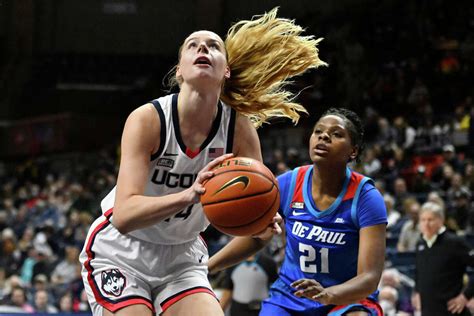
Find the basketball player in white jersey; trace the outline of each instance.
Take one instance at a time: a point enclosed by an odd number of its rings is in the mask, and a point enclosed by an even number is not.
[[[213,175],[211,169],[225,159],[235,155],[262,160],[257,132],[248,117],[240,114],[220,100],[224,84],[232,75],[227,59],[226,45],[217,34],[207,31],[197,31],[186,38],[180,50],[176,76],[180,89],[179,94],[165,96],[142,106],[132,112],[125,123],[121,146],[122,153],[117,185],[101,203],[103,215],[92,224],[80,258],[85,287],[94,315],[224,315],[207,279],[208,270],[218,270],[238,262],[262,248],[272,235],[281,232],[279,225],[281,218],[277,215],[267,229],[253,237],[236,237],[220,252],[209,261],[205,243],[198,235],[209,225],[198,199],[204,192],[203,181]],[[313,58],[299,73],[311,67],[316,67],[313,55],[318,53],[314,43],[307,38],[304,45],[313,46],[306,57],[299,55],[294,58]],[[271,110],[292,111],[288,117],[295,119],[297,105],[288,102]],[[275,20],[276,10],[272,16],[265,15],[259,26]],[[299,72],[283,68],[282,78],[287,78]],[[269,83],[270,87],[281,78]]]

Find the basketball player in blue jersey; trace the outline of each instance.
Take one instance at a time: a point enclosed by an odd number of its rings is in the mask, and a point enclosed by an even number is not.
[[[278,223],[282,218],[276,215],[269,227],[256,236],[234,238],[220,253],[209,260],[206,245],[199,235],[209,224],[203,213],[199,195],[204,193],[203,181],[214,175],[211,169],[233,154],[262,160],[258,135],[252,123],[259,125],[278,112],[296,121],[304,107],[291,101],[291,94],[275,88],[284,85],[286,79],[323,64],[318,58],[317,41],[310,37],[300,36],[301,28],[288,20],[276,18],[276,9],[256,20],[239,22],[230,29],[225,43],[217,34],[209,31],[197,31],[187,37],[179,51],[179,61],[173,77],[180,89],[179,94],[164,96],[140,107],[131,113],[125,124],[121,146],[122,153],[117,185],[101,202],[103,215],[92,224],[80,257],[85,288],[94,315],[164,315],[222,316],[223,312],[207,279],[208,270],[219,270],[237,263],[262,248],[273,234],[281,232]],[[282,60],[287,61],[282,68]]]
[[[263,304],[260,316],[317,316],[321,315],[382,316],[382,311],[377,302],[377,287],[384,264],[385,248],[386,212],[382,196],[374,187],[372,180],[349,169],[347,164],[357,158],[361,151],[362,145],[363,129],[359,118],[354,112],[344,109],[329,109],[315,124],[309,143],[309,153],[313,164],[297,168],[278,177],[281,197],[281,214],[285,220],[286,242],[285,259],[280,270],[279,279],[272,285],[269,298]]]

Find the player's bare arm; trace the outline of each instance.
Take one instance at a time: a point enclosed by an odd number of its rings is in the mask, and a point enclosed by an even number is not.
[[[294,294],[297,296],[303,296],[320,302],[324,304],[344,305],[354,303],[367,297],[376,290],[383,269],[385,248],[385,238],[386,224],[381,224],[360,229],[360,237],[358,261],[358,269],[357,276],[344,283],[327,288],[323,288],[317,281],[309,279],[302,279],[297,281],[292,284],[297,290]]]
[[[178,212],[187,206],[199,200],[199,195],[203,193],[202,181],[213,175],[209,170],[229,156],[220,157],[212,162],[198,174],[197,182],[190,188],[181,192],[159,197],[143,196],[147,179],[150,160],[151,155],[156,152],[159,147],[160,131],[160,122],[155,109],[150,103],[133,111],[126,121],[122,138],[120,169],[117,182],[117,192],[114,207],[113,224],[122,233],[127,233],[134,230],[150,226]]]

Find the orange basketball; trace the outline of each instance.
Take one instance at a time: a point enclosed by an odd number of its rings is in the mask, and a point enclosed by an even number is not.
[[[204,183],[206,191],[201,197],[201,201],[205,213],[211,224],[217,229],[226,234],[237,236],[246,236],[258,233],[267,227],[278,210],[280,203],[279,191],[276,179],[268,168],[259,161],[244,157],[234,157],[224,161],[213,170],[214,176]]]

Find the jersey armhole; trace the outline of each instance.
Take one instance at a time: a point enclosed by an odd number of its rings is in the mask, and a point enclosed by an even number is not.
[[[364,185],[368,182],[372,183],[373,185],[373,181],[371,178],[365,177],[360,181],[360,182],[355,193],[352,203],[351,208],[351,217],[354,224],[357,228],[360,228],[360,225],[358,217],[358,203],[361,191]]]
[[[232,153],[233,151],[233,146],[235,130],[236,112],[233,108],[231,108],[230,119],[229,118],[228,129],[227,142],[226,149],[226,153]]]
[[[283,205],[283,213],[286,218],[288,214],[286,212],[290,211],[290,207],[289,207],[293,197],[294,192],[293,192],[296,185],[296,178],[297,178],[300,167],[296,167],[292,172],[290,181],[289,186],[287,197],[285,203],[285,205]]]
[[[155,153],[151,155],[150,161],[152,161],[159,157],[163,152],[166,140],[166,122],[164,113],[158,100],[154,100],[149,103],[152,103],[157,111],[160,121],[160,145],[158,149]]]

